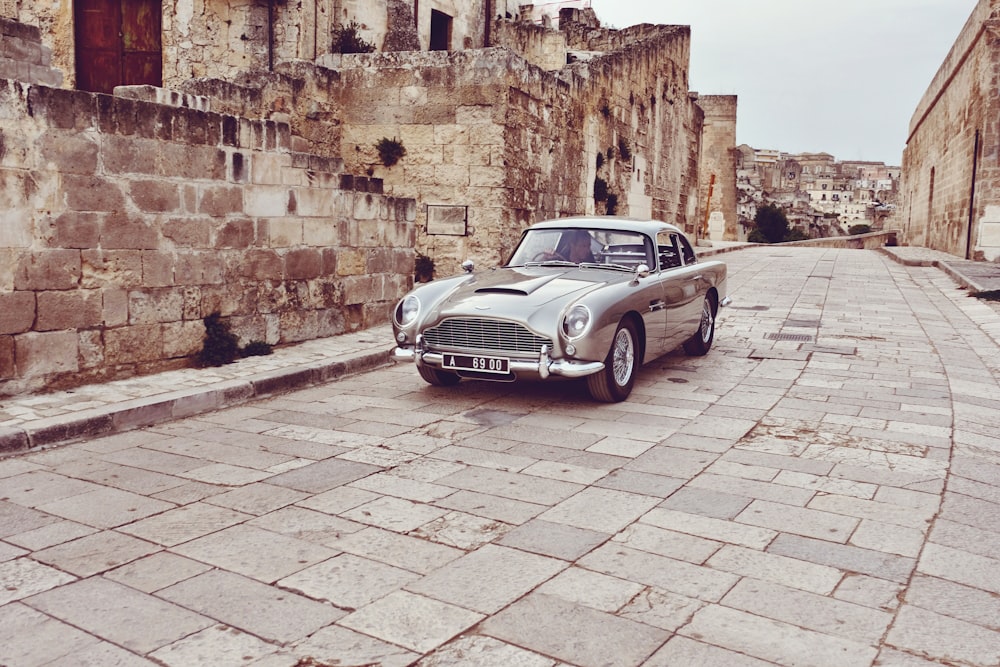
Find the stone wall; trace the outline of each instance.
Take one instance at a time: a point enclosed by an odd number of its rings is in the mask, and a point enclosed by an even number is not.
[[[703,114],[686,94],[689,33],[685,27],[645,32],[649,38],[634,46],[548,73],[505,47],[458,52],[346,55],[320,61],[339,70],[342,86],[342,154],[349,171],[381,177],[387,193],[417,199],[417,250],[434,259],[440,276],[457,271],[464,258],[488,267],[504,260],[526,225],[544,219],[575,214],[608,213],[608,200],[595,201],[595,183],[599,178],[616,201],[616,214],[663,219],[693,231],[697,210],[697,170]],[[374,147],[382,138],[400,140],[408,152],[397,165],[382,165]]]
[[[14,79],[30,83],[52,86],[60,86],[63,79],[62,72],[52,66],[52,50],[42,43],[40,31],[37,27],[23,24],[4,18],[0,14],[0,79]]]
[[[700,177],[699,200],[700,221],[704,227],[707,218],[709,229],[701,232],[698,237],[704,237],[706,231],[710,232],[710,238],[718,240],[737,240],[739,232],[737,218],[736,147],[737,96],[726,96],[702,95],[697,98],[697,104],[705,113],[702,149],[699,164]],[[712,196],[709,202],[708,195],[713,176]],[[707,203],[708,211],[704,208]]]
[[[563,68],[567,63],[567,45],[565,33],[529,23],[521,23],[509,21],[494,21],[491,46],[505,47],[519,54],[530,63],[548,71],[555,71]]]
[[[923,246],[970,258],[1000,259],[1000,100],[1000,17],[1000,0],[980,0],[914,113],[903,157],[901,195],[902,203],[893,224],[902,228],[904,244]]]
[[[71,385],[184,365],[202,347],[204,316],[219,311],[244,343],[255,340],[284,344],[384,323],[392,304],[412,283],[415,202],[383,195],[380,181],[335,173],[340,162],[291,150],[292,136],[288,124],[206,111],[207,100],[167,93],[161,97],[179,107],[156,103],[158,89],[127,90],[131,97],[98,95],[0,80],[0,381],[0,395]]]

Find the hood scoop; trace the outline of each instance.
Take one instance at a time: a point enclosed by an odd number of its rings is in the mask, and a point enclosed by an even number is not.
[[[478,294],[509,294],[514,295],[527,296],[529,292],[522,288],[505,286],[495,286],[491,287],[485,287],[474,290]]]
[[[513,271],[503,271],[480,280],[473,291],[477,294],[495,294],[519,296],[528,296],[557,279],[559,275],[550,275],[534,276]]]

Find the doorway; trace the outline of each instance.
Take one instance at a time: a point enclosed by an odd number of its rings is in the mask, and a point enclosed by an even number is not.
[[[76,0],[74,10],[74,24],[76,51],[76,76],[78,89],[93,92],[111,94],[116,85],[162,85],[161,0]]]
[[[441,50],[446,51],[450,50],[452,27],[452,17],[442,12],[431,9],[430,51]]]

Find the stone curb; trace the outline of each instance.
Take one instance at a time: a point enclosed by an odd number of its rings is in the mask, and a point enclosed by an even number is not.
[[[390,364],[392,347],[382,351],[363,353],[356,357],[287,367],[211,384],[200,388],[183,390],[134,399],[71,414],[36,420],[25,426],[0,429],[0,457],[33,449],[65,444],[85,438],[108,435],[150,426],[172,420],[189,417],[318,384]]]
[[[949,275],[960,287],[969,289],[970,294],[975,295],[979,293],[989,291],[988,289],[973,279],[964,274],[947,262],[938,261],[934,264],[945,273]]]
[[[949,260],[931,257],[906,257],[885,248],[879,248],[880,252],[896,262],[905,266],[926,267],[934,267],[941,270],[956,282],[958,286],[969,290],[970,294],[974,295],[978,293],[989,291],[990,289],[962,271]],[[1000,266],[996,271],[1000,275]],[[955,261],[962,261],[957,257]]]

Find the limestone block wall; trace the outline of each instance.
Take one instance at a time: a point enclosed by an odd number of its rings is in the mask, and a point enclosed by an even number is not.
[[[242,73],[233,81],[205,78],[187,80],[176,89],[189,94],[211,98],[214,110],[226,114],[267,119],[289,124],[291,132],[291,149],[339,160],[341,149],[340,75],[338,71],[303,61],[291,61],[277,64],[272,72],[257,70]],[[325,62],[335,59],[339,62],[340,56],[326,55]]]
[[[0,14],[0,78],[13,79],[50,86],[59,86],[63,78],[61,72],[52,66],[52,50],[42,43],[40,31],[37,27],[23,24],[4,18]]]
[[[671,27],[634,46],[552,72],[544,71],[505,47],[453,53],[368,54],[338,57],[324,62],[339,69],[342,85],[342,154],[349,171],[381,177],[388,193],[417,199],[417,249],[435,260],[439,276],[455,272],[463,259],[472,259],[482,267],[503,262],[526,225],[544,218],[609,211],[608,200],[595,200],[595,184],[600,178],[616,201],[615,214],[657,218],[678,224],[693,233],[697,210],[698,163],[703,113],[687,96],[688,29]],[[399,139],[408,151],[396,166],[382,165],[374,147],[381,138]],[[438,216],[445,216],[446,224],[438,224]]]
[[[571,65],[564,71],[573,75],[574,95],[586,101],[588,116],[587,152],[595,159],[598,152],[604,152],[603,164],[591,175],[607,181],[609,192],[618,196],[618,214],[658,219],[676,224],[693,237],[698,209],[698,169],[704,113],[688,96],[688,66],[690,55],[690,30],[685,26],[639,26],[629,34],[643,37],[601,57]],[[577,44],[585,50],[591,50],[606,41],[606,29],[591,29],[587,32],[595,41]],[[563,12],[560,25],[567,24],[572,35],[573,28]],[[598,204],[596,212],[606,212],[606,208]]]
[[[719,240],[738,240],[737,210],[736,161],[737,96],[699,95],[696,102],[705,114],[701,154],[699,164],[700,176],[699,199],[699,218],[702,225],[708,218],[711,231],[719,231],[718,237],[714,234],[710,237]],[[708,195],[713,175],[714,183],[710,202]],[[718,221],[719,229],[715,228],[717,217],[722,219]]]
[[[415,202],[383,195],[380,181],[322,171],[336,165],[319,156],[293,152],[289,125],[211,112],[184,101],[180,108],[117,96],[95,95],[0,79],[0,395],[64,386],[184,365],[202,347],[204,316],[219,310],[244,344],[251,340],[284,343],[331,335],[384,322],[391,306],[412,282]]]
[[[493,26],[492,37],[490,46],[498,46],[507,48],[519,54],[527,61],[547,71],[555,71],[563,68],[567,63],[567,42],[565,33],[529,23],[521,23],[509,21],[494,21]]]
[[[924,246],[968,258],[1000,259],[1000,102],[997,95],[1000,71],[1000,0],[980,0],[914,113],[903,157],[900,208],[893,223],[902,229],[904,243]]]

